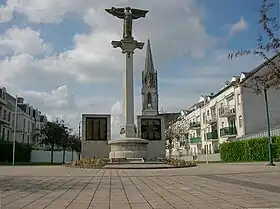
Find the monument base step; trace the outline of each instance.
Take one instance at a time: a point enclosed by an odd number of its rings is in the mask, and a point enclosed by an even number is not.
[[[127,158],[127,161],[131,163],[133,162],[134,163],[143,163],[146,161],[142,158]]]
[[[109,154],[109,158],[112,159],[137,159],[142,162],[147,156],[147,146],[149,142],[149,141],[144,139],[138,138],[125,138],[116,140],[111,140],[107,143],[109,144],[111,148],[111,152]]]

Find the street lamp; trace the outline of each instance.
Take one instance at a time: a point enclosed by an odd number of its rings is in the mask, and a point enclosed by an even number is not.
[[[78,130],[79,139],[81,140],[81,122],[83,121],[79,121]]]
[[[206,131],[207,127],[206,122],[206,100],[207,96],[205,95],[203,95],[204,101],[204,116],[202,113],[203,121],[203,128],[204,126],[203,130],[204,138],[206,144],[206,148],[205,150],[206,156],[205,154],[206,158],[206,164],[208,164],[208,149],[207,136]]]
[[[264,91],[265,103],[266,107],[267,123],[268,139],[268,149],[269,161],[268,166],[275,166],[274,162],[273,164],[272,151],[272,138],[270,132],[270,124],[269,111],[267,97],[267,90],[265,87]]]
[[[81,142],[81,125],[82,121],[79,121],[78,128],[78,133],[79,139]],[[78,157],[80,161],[80,152],[78,156]]]
[[[15,108],[14,117],[14,125],[13,129],[14,127],[13,134],[13,155],[12,164],[14,167],[15,163],[15,157],[16,141],[16,135],[17,119],[17,112],[18,100],[17,102],[18,98],[16,94]]]

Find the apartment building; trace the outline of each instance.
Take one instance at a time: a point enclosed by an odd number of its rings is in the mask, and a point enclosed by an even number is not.
[[[11,130],[12,126],[12,113],[10,109],[8,108],[9,104],[6,98],[7,92],[6,94],[6,90],[3,86],[3,88],[0,88],[0,138],[3,140],[7,140],[11,138],[11,134],[12,134]]]
[[[17,101],[18,106],[17,110],[16,129],[16,134],[15,138],[17,142],[32,144],[36,144],[39,140],[40,135],[40,131],[47,120],[47,117],[41,113],[38,109],[33,108],[30,104],[24,102],[24,98],[18,96]],[[0,125],[1,131],[0,135],[3,140],[13,140],[14,128],[15,111],[16,103],[16,98],[11,95],[7,93],[5,88],[1,88],[0,91],[1,98],[0,99]]]
[[[188,124],[188,136],[185,140],[189,143],[189,147],[174,145],[173,152],[176,155],[182,155],[186,154],[191,155],[206,154],[204,153],[212,154],[218,151],[220,144],[227,141],[250,134],[259,132],[264,130],[267,128],[266,115],[266,111],[264,95],[255,93],[251,88],[244,88],[241,84],[251,82],[252,76],[259,76],[271,69],[264,63],[248,73],[243,71],[239,76],[233,76],[231,80],[218,92],[215,94],[205,95],[200,97],[199,101],[187,110],[182,111],[182,115],[179,117],[184,117],[184,121]],[[280,90],[269,89],[267,92],[270,117],[270,122],[272,127],[280,124]],[[279,56],[274,56],[271,60],[278,64],[280,60]]]

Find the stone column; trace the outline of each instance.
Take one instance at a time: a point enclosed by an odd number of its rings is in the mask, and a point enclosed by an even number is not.
[[[133,79],[134,81],[133,74],[133,50],[126,50],[122,53],[125,53],[125,68],[123,72],[123,108],[125,123],[125,138],[132,138],[136,137],[134,121],[134,84]]]
[[[134,123],[134,87],[133,66],[133,58],[134,50],[137,49],[143,49],[144,43],[140,42],[138,42],[132,38],[130,39],[124,39],[120,41],[113,41],[112,44],[114,48],[120,47],[125,55],[125,68],[123,72],[123,106],[124,120],[125,118],[124,125],[124,134],[122,134],[123,139],[124,138],[133,138],[137,137],[136,135],[136,131],[137,129]]]

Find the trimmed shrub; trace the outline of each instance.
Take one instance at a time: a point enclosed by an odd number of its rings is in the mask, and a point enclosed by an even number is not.
[[[263,161],[267,161],[268,159],[268,139],[269,138],[266,137],[262,138],[257,138],[246,140],[231,142],[226,142],[220,145],[220,154],[222,161],[227,162],[242,162]],[[280,137],[273,137],[273,145],[272,156],[274,160],[279,160],[280,158]]]
[[[30,162],[32,147],[31,145],[18,143],[16,141],[15,150],[15,161],[18,162]],[[13,158],[13,142],[9,141],[4,141],[0,140],[0,162],[12,162]]]
[[[186,161],[182,159],[176,159],[172,158],[167,160],[167,164],[172,165],[176,167],[193,167],[197,165],[193,162],[191,161]]]
[[[75,167],[91,169],[100,168],[104,167],[107,163],[107,161],[101,159],[91,158],[83,158],[83,159],[75,161],[74,161],[70,164],[69,164],[66,166]]]

